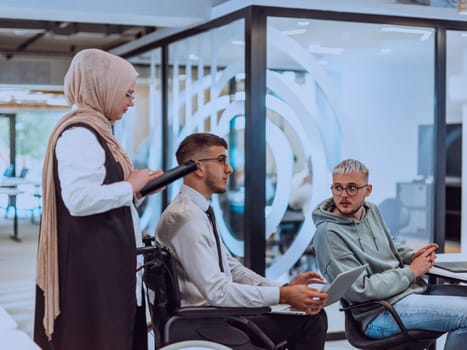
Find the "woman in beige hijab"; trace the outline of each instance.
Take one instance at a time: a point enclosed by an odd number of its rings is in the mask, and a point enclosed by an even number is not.
[[[64,81],[66,99],[77,107],[62,118],[55,127],[50,137],[43,168],[43,198],[44,202],[38,252],[36,309],[34,339],[44,349],[62,350],[147,349],[146,324],[140,275],[135,273],[138,263],[135,251],[136,246],[142,245],[138,214],[135,207],[141,188],[163,172],[146,169],[134,170],[126,153],[112,133],[112,124],[121,118],[128,108],[134,106],[134,96],[137,73],[131,64],[121,58],[97,49],[85,49],[74,56]]]

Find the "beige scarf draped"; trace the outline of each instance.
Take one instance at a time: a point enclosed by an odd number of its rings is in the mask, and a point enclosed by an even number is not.
[[[76,104],[78,108],[65,115],[56,125],[50,136],[43,167],[42,178],[43,210],[38,251],[36,283],[44,293],[44,316],[43,323],[47,336],[51,339],[54,329],[54,320],[60,314],[59,295],[57,228],[56,198],[55,193],[56,185],[54,175],[54,156],[57,140],[65,129],[74,124],[81,123],[88,125],[98,132],[103,138],[116,160],[122,167],[125,180],[129,175],[132,169],[132,164],[128,156],[112,133],[111,122],[107,118],[125,95],[131,85],[136,79],[137,73],[131,64],[121,58],[97,49],[89,49],[81,51],[75,56],[65,77],[65,96],[70,104]]]

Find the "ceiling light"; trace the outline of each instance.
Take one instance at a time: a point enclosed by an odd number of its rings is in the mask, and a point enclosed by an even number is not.
[[[383,32],[392,32],[399,33],[412,34],[416,34],[421,35],[420,41],[424,41],[428,39],[429,39],[432,34],[432,30],[414,29],[409,28],[393,27],[382,27],[381,30]]]
[[[19,30],[14,30],[14,34],[18,36],[23,36],[27,34],[28,32],[28,30],[22,29],[17,29]]]
[[[311,23],[308,21],[298,21],[297,24],[299,26],[307,26]]]
[[[199,56],[198,56],[194,54],[189,54],[189,60],[196,61],[200,60],[199,59]]]
[[[12,100],[12,99],[11,95],[7,94],[9,95],[5,94],[0,94],[0,102],[8,102]]]
[[[342,48],[322,47],[318,44],[313,44],[308,47],[308,52],[320,54],[340,55],[344,52],[344,49]]]
[[[233,45],[244,46],[245,44],[245,42],[241,40],[234,40],[231,42]]]
[[[295,35],[302,34],[306,32],[306,29],[295,29],[293,30],[285,30],[281,31],[283,34],[288,35]]]

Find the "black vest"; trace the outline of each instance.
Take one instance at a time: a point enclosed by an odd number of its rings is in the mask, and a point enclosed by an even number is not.
[[[59,276],[61,315],[56,319],[53,339],[54,349],[75,350],[106,350],[126,350],[131,348],[132,335],[136,306],[135,290],[136,286],[136,257],[134,232],[130,208],[126,206],[113,209],[103,213],[86,216],[72,216],[63,203],[57,171],[57,161],[54,157],[54,175],[56,182]],[[121,166],[114,158],[102,137],[94,130],[87,125],[77,124],[88,129],[94,133],[105,151],[105,164],[106,174],[103,184],[109,184],[123,180],[123,172]]]

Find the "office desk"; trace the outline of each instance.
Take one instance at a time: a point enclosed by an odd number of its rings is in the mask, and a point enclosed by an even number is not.
[[[452,272],[438,267],[434,267],[429,270],[428,274],[438,278],[446,278],[455,280],[461,282],[467,282],[467,273],[456,272]],[[437,254],[437,261],[441,262],[442,261],[467,261],[467,254],[454,253],[452,254]]]
[[[20,190],[19,191],[16,187],[12,187],[8,186],[9,187],[0,186],[0,194],[4,194],[8,195],[9,199],[9,203],[13,206],[14,211],[13,228],[13,235],[9,236],[14,240],[18,242],[22,241],[21,240],[18,235],[18,219],[16,203],[16,196],[24,192]]]

